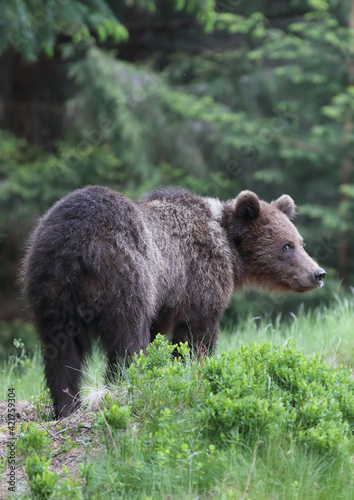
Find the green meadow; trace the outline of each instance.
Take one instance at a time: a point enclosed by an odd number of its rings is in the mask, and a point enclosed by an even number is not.
[[[287,499],[354,499],[354,370],[353,300],[344,299],[327,308],[276,318],[273,322],[257,317],[247,319],[221,333],[217,353],[209,358],[200,345],[191,356],[186,345],[172,346],[160,335],[150,347],[146,356],[138,356],[115,385],[105,388],[103,378],[104,362],[98,348],[87,364],[82,383],[83,410],[58,423],[52,420],[49,397],[45,389],[39,353],[28,356],[21,343],[17,341],[16,353],[3,364],[0,375],[1,400],[6,402],[8,387],[15,388],[19,416],[16,425],[16,498],[47,498],[82,499],[86,498],[157,499],[249,499],[258,500]],[[6,492],[7,453],[2,458],[2,487]],[[6,417],[1,423],[0,433],[6,435]]]

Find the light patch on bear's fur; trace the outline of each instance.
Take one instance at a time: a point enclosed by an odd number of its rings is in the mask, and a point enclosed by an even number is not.
[[[205,200],[210,209],[213,219],[217,220],[221,220],[222,214],[223,206],[219,199],[208,197]]]
[[[149,200],[149,203],[152,205],[159,206],[163,204],[162,200],[160,199],[152,199],[154,200]]]

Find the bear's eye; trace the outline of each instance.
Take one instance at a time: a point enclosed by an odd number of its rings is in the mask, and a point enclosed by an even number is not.
[[[288,251],[293,249],[293,246],[289,243],[287,243],[283,245],[283,249],[284,251]]]

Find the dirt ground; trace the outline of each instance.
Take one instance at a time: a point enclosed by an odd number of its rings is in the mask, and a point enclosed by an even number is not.
[[[84,461],[87,444],[91,445],[90,458],[99,451],[98,441],[96,446],[95,438],[92,431],[92,425],[95,414],[79,411],[67,418],[59,421],[48,421],[38,416],[38,411],[33,404],[25,401],[16,402],[15,428],[15,439],[19,436],[22,423],[34,422],[38,429],[44,429],[51,438],[52,458],[50,471],[57,471],[60,475],[65,474],[76,475],[79,471],[79,464]],[[0,401],[0,498],[16,498],[20,495],[30,491],[25,470],[26,453],[20,452],[16,453],[16,493],[12,494],[8,491],[7,476],[8,471],[7,462],[8,445],[10,440],[7,417],[7,402]],[[70,439],[73,444],[68,451],[64,451],[66,443],[70,443]],[[68,468],[68,473],[63,472],[64,465]]]

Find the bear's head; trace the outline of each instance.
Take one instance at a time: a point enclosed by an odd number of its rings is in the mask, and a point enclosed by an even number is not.
[[[229,233],[243,261],[246,281],[252,285],[261,286],[276,291],[284,291],[305,292],[322,286],[326,273],[310,257],[305,250],[303,239],[292,222],[295,216],[295,205],[290,196],[284,195],[271,203],[267,203],[259,199],[256,194],[250,191],[242,191],[229,209],[227,226]]]

